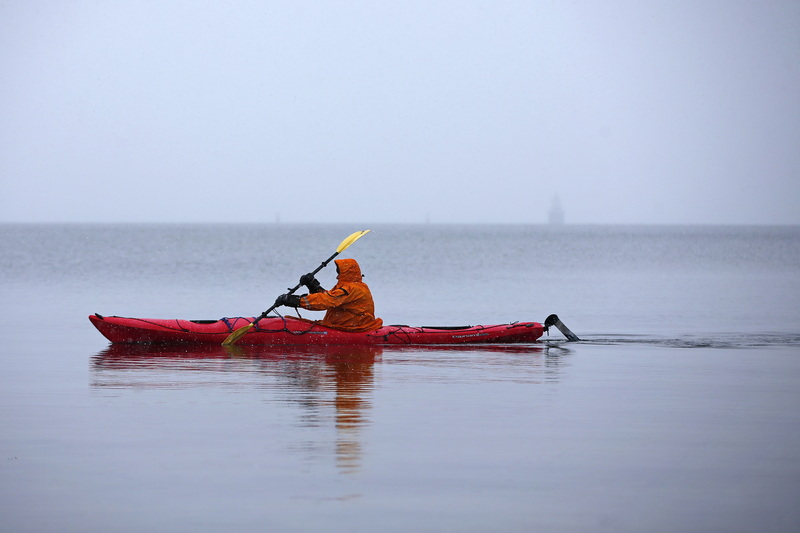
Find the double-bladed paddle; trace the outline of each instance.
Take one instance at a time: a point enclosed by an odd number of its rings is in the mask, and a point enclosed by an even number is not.
[[[312,276],[316,274],[326,266],[338,255],[350,246],[357,240],[369,232],[371,230],[362,230],[354,233],[343,240],[337,248],[335,253],[331,255],[328,259],[322,262],[312,273]],[[233,344],[243,336],[249,332],[251,328],[255,327],[257,323],[277,307],[274,303],[272,306],[257,317],[249,324],[235,330],[223,341],[222,345],[229,345]],[[290,289],[288,294],[292,294],[303,285],[299,282],[296,286]]]

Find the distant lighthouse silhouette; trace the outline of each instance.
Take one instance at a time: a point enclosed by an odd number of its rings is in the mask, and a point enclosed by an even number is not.
[[[556,195],[553,200],[552,205],[549,212],[549,223],[552,225],[559,225],[564,224],[564,211],[561,205],[560,198]]]

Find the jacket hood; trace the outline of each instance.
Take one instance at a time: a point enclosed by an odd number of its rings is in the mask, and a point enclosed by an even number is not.
[[[362,275],[359,264],[353,259],[348,258],[346,259],[339,259],[335,260],[335,264],[337,265],[339,273],[337,279],[341,282],[362,282]]]

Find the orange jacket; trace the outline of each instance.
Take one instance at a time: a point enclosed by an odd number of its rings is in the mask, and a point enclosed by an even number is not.
[[[336,259],[336,263],[338,272],[337,283],[331,290],[306,295],[300,298],[300,307],[310,310],[327,310],[323,319],[316,322],[322,325],[346,331],[361,332],[372,331],[382,327],[382,320],[375,317],[374,304],[371,293],[367,285],[363,282],[360,268],[355,259]]]

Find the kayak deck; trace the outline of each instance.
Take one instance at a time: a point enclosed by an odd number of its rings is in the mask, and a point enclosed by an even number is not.
[[[536,341],[544,333],[544,327],[539,322],[516,322],[503,324],[449,327],[389,325],[370,332],[348,332],[326,327],[311,321],[284,316],[263,318],[245,335],[238,340],[236,344],[259,345],[422,345],[508,343],[527,343]],[[88,317],[91,322],[111,343],[164,344],[220,344],[234,331],[251,323],[255,317],[228,317],[217,320],[198,320],[134,318],[94,314]]]

